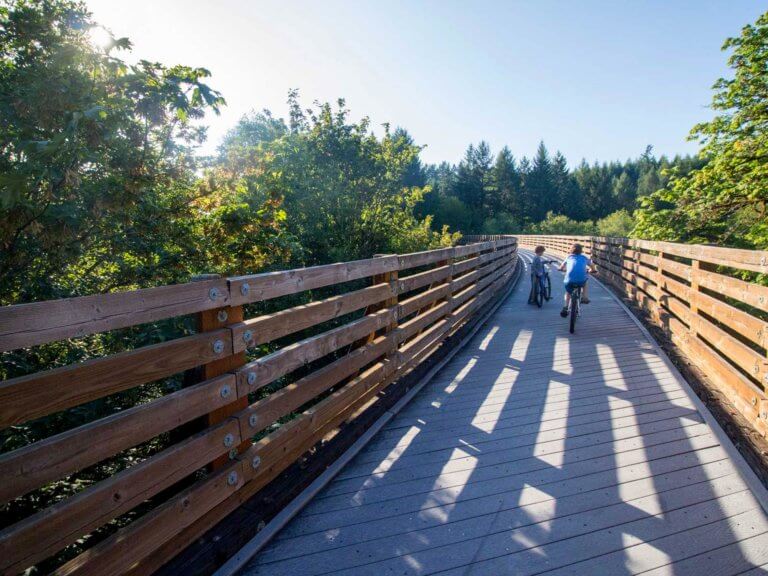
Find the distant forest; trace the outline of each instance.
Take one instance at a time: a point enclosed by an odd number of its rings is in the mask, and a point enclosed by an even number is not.
[[[589,164],[584,160],[572,171],[566,159],[559,151],[552,156],[542,141],[531,161],[526,157],[516,160],[506,146],[494,156],[487,142],[469,146],[461,162],[456,166],[445,163],[423,166],[416,160],[410,170],[409,185],[429,187],[429,191],[417,209],[421,214],[434,216],[434,224],[469,233],[501,234],[511,230],[531,233],[629,235],[636,224],[632,216],[640,198],[648,196],[666,185],[670,174],[685,174],[703,165],[704,161],[694,157],[656,158],[650,145],[638,159],[619,162]]]

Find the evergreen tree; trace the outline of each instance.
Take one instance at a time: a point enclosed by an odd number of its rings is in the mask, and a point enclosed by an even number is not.
[[[515,160],[509,148],[505,146],[498,154],[492,170],[493,193],[492,201],[488,200],[489,212],[492,217],[497,216],[502,213],[509,213],[517,222],[522,221],[524,215],[521,194],[521,178],[516,166]]]
[[[402,175],[402,185],[408,187],[424,187],[427,182],[426,175],[423,165],[419,156],[417,154],[404,169]],[[416,145],[412,137],[405,129],[399,127],[392,133],[392,139],[401,147],[405,150]],[[423,146],[418,148],[423,150]]]
[[[632,182],[628,172],[622,171],[619,177],[613,177],[612,187],[612,191],[615,202],[619,209],[623,209],[631,211],[634,210],[637,188]]]
[[[533,220],[537,222],[543,220],[547,213],[553,210],[556,203],[552,165],[546,148],[542,140],[539,146],[530,171],[527,175],[525,180],[527,192],[527,200],[531,202],[529,212]]]

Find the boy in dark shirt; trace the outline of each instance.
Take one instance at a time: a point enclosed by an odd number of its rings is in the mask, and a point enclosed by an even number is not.
[[[540,277],[544,275],[545,272],[543,256],[545,248],[540,245],[535,247],[535,255],[531,264],[531,286],[528,303],[533,304],[535,303],[536,285]]]

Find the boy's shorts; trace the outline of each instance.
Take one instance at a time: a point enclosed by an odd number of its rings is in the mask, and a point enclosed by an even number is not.
[[[568,294],[572,294],[574,290],[578,287],[584,287],[586,283],[586,281],[582,282],[569,282],[565,283],[565,289]]]

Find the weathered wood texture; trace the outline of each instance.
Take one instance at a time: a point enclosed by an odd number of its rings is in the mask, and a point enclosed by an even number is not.
[[[754,491],[741,475],[742,465],[733,459],[698,408],[694,398],[636,324],[602,285],[594,286],[574,336],[558,313],[563,294],[562,276],[553,271],[554,300],[540,308],[526,305],[528,283],[520,285],[481,330],[241,572],[242,576],[482,575],[587,574],[741,574],[768,564],[768,517],[760,504],[768,495],[762,486]]]
[[[755,251],[696,245],[688,245],[623,238],[519,235],[519,242],[527,247],[542,245],[549,251],[562,255],[568,253],[572,244],[578,240],[600,269],[600,277],[637,302],[667,333],[673,342],[701,369],[761,435],[768,434],[768,286],[756,281],[756,274],[768,274],[768,251]]]
[[[370,404],[391,384],[409,373],[509,283],[517,262],[516,241],[506,236],[444,249],[286,271],[203,281],[130,292],[0,308],[0,350],[12,350],[196,313],[198,333],[166,342],[0,382],[0,427],[16,426],[134,388],[184,374],[184,388],[104,418],[92,421],[0,455],[0,503],[7,503],[154,439],[158,447],[149,457],[0,531],[0,573],[16,575],[116,519],[134,513],[129,523],[58,568],[58,574],[150,574],[287,469],[316,444]],[[244,317],[244,305],[320,288],[336,295],[253,318]],[[359,288],[365,278],[371,286]]]

